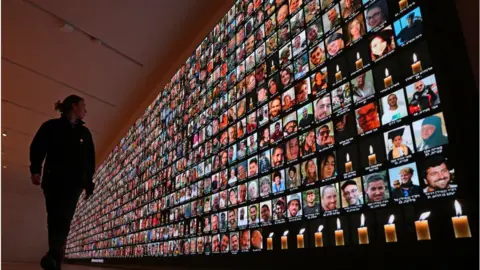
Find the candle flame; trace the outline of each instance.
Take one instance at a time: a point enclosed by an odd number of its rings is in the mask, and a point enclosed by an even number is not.
[[[321,224],[318,228],[318,232],[321,232],[323,230],[324,226],[322,225]]]
[[[274,232],[272,232],[269,234],[269,238],[272,238],[274,234]]]
[[[462,215],[462,211],[460,203],[456,200],[455,200],[454,204],[456,212],[457,217],[458,216]]]
[[[371,145],[370,146],[369,148],[370,154],[373,154],[373,149]]]
[[[361,59],[360,58],[359,52],[357,52],[356,57],[357,55],[357,60]]]
[[[285,232],[284,230],[283,236],[287,236],[289,232],[287,229]]]
[[[365,217],[363,213],[361,215],[361,227],[364,227],[365,225]]]
[[[385,77],[388,77],[389,76],[389,72],[387,68],[385,70]]]
[[[393,224],[394,223],[394,219],[395,219],[394,215],[392,214],[389,219],[388,222],[388,224]]]
[[[427,212],[425,212],[420,215],[419,220],[421,221],[425,220],[429,217],[431,212],[429,211]]]
[[[336,223],[337,221],[337,230],[340,230],[341,229],[341,225],[340,220],[338,217]]]
[[[306,228],[302,228],[299,232],[300,236],[301,235],[304,233],[305,229]]]
[[[339,67],[340,66],[336,65],[336,71],[339,72]]]
[[[417,57],[415,53],[413,55],[413,61],[414,63],[417,62]]]
[[[350,161],[348,152],[346,155],[346,161],[349,162]]]

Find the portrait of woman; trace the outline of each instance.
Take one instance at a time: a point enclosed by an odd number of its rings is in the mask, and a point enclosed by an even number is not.
[[[290,161],[296,160],[298,158],[299,152],[299,146],[298,137],[297,137],[290,139],[286,144],[286,154],[287,162]]]
[[[295,93],[293,88],[284,93],[282,99],[283,97],[283,105],[282,110],[285,111],[291,108],[295,105]]]
[[[316,159],[312,159],[302,163],[302,173],[304,177],[303,178],[303,183],[304,185],[311,184],[317,181],[317,170]]]
[[[231,167],[230,170],[230,177],[228,181],[229,186],[230,185],[234,185],[237,182],[236,169],[235,167]]]
[[[268,83],[268,89],[271,96],[272,94],[272,96],[278,93],[279,92],[277,83],[275,79],[276,78],[271,78]]]
[[[237,138],[239,138],[243,137],[246,131],[245,124],[245,119],[243,119],[237,123]]]
[[[307,155],[310,154],[315,153],[316,149],[315,138],[315,134],[314,130],[311,130],[301,136],[301,144],[300,153],[302,157]]]
[[[265,176],[260,179],[260,195],[261,197],[268,196],[271,192],[271,183],[270,178],[269,176]]]
[[[365,26],[363,22],[363,14],[359,14],[361,15],[356,16],[353,20],[348,23],[348,39],[347,46],[351,45],[353,42],[359,39],[366,33]]]
[[[228,120],[229,122],[233,122],[235,121],[237,116],[236,111],[236,107],[234,106],[232,107],[228,110],[228,116],[227,114]]]
[[[328,75],[327,70],[328,69],[324,68],[320,70],[319,70],[312,75],[311,77],[312,95],[314,95],[314,96],[318,93],[327,88],[328,84],[327,83]]]
[[[250,200],[254,200],[258,198],[259,193],[257,180],[254,180],[248,183],[248,199]]]
[[[262,148],[268,146],[270,141],[270,132],[268,127],[266,127],[265,129],[264,127],[262,134],[261,132],[260,148]]]
[[[321,180],[326,179],[332,177],[336,175],[335,158],[335,156],[333,152],[332,153],[328,153],[320,158],[320,178]]]
[[[381,31],[376,33],[370,37],[370,45],[369,43],[371,53],[371,57],[374,62],[376,60],[387,54],[395,49],[395,44],[392,27],[391,29],[390,25],[389,27],[387,27]]]

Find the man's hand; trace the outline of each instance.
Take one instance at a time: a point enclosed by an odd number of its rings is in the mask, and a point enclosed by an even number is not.
[[[34,185],[40,185],[41,183],[41,175],[39,174],[35,174],[31,175],[31,180]]]

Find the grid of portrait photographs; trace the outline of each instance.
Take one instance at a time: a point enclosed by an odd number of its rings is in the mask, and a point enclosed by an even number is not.
[[[96,191],[92,200],[80,202],[67,243],[67,258],[203,255],[261,251],[270,226],[339,215],[455,195],[457,187],[453,165],[449,161],[448,135],[442,110],[440,94],[424,37],[421,7],[413,1],[361,0],[238,0],[192,54],[98,170],[95,177]]]

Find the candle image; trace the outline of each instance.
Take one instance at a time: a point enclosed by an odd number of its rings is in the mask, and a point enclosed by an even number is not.
[[[337,230],[335,230],[335,240],[336,246],[344,246],[344,234],[342,229],[341,228],[340,220],[341,219],[337,218]]]
[[[281,238],[281,249],[288,249],[288,247],[287,236],[289,231],[287,230],[286,230]]]
[[[362,212],[361,219],[361,224],[359,228],[358,227],[358,232],[359,244],[369,244],[368,229],[369,228],[365,227],[365,217],[363,213]]]
[[[415,221],[415,227],[418,241],[425,240],[429,240],[431,239],[428,221],[426,219],[429,217],[430,213],[431,212],[426,212],[421,214],[418,221]]]
[[[385,73],[384,84],[385,88],[387,88],[391,86],[393,84],[392,77],[392,76],[388,74],[390,73],[389,72],[387,68],[385,69]]]
[[[297,236],[297,248],[304,248],[304,236],[303,234],[305,230],[305,228],[302,228]]]
[[[377,155],[373,153],[373,149],[371,145],[370,146],[369,148],[370,154],[368,157],[369,166],[371,166],[377,164],[376,156]]]
[[[393,223],[394,221],[394,215],[391,215],[387,224],[384,225],[385,237],[387,243],[393,242],[397,242],[397,237],[395,224]]]
[[[323,225],[321,225],[318,228],[318,230],[315,234],[315,247],[323,247],[323,235],[322,231],[323,229]]]
[[[462,216],[462,210],[460,205],[458,201],[456,199],[454,204],[456,212],[456,216],[452,218],[452,223],[454,228],[455,238],[468,238],[472,237],[469,225],[467,216]]]
[[[356,69],[358,70],[362,68],[363,66],[363,59],[360,58],[359,52],[357,52],[357,59],[355,63],[356,65]]]
[[[418,73],[422,71],[421,61],[417,61],[417,57],[415,53],[413,55],[413,63],[411,67],[412,67],[412,71],[414,75],[415,74]]]
[[[336,65],[336,71],[337,71],[335,75],[336,81],[340,81],[342,78],[342,74],[340,70],[339,71],[339,67],[340,66]]]
[[[274,232],[270,233],[267,239],[267,250],[273,250],[273,237],[274,233],[272,233]]]
[[[271,68],[271,72],[272,74],[275,70],[275,65],[273,60],[272,61]]]
[[[346,173],[347,171],[347,173],[352,171],[352,163],[349,158],[349,154],[347,152],[346,156],[345,171]]]
[[[406,0],[402,0],[398,2],[400,3],[399,4],[400,10],[402,10],[406,8],[408,4],[408,1]]]

